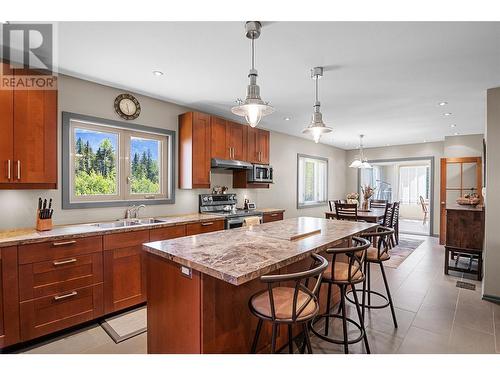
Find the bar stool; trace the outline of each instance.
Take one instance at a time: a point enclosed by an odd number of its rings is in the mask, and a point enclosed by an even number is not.
[[[261,276],[260,280],[267,284],[267,290],[260,291],[252,296],[249,301],[249,311],[259,319],[251,350],[251,354],[256,352],[259,337],[264,319],[272,323],[272,329],[271,352],[275,354],[276,348],[277,329],[280,324],[286,324],[288,327],[288,340],[289,354],[293,353],[292,324],[298,323],[302,324],[308,352],[312,355],[312,350],[310,342],[308,324],[316,315],[319,310],[319,303],[317,297],[317,293],[321,284],[322,274],[328,266],[328,261],[323,257],[316,254],[312,254],[313,262],[309,270],[291,274]],[[277,283],[295,282],[294,287],[284,286],[276,286]],[[313,279],[315,283],[313,288],[308,288],[309,279]]]
[[[364,232],[361,236],[376,245],[370,247],[367,251],[365,262],[365,267],[366,279],[363,283],[363,293],[362,314],[364,319],[365,313],[365,308],[372,309],[381,309],[390,306],[393,322],[396,329],[398,326],[395,311],[383,263],[384,262],[390,259],[389,249],[391,240],[395,229],[386,227],[379,226],[375,232]],[[383,278],[385,287],[386,295],[376,291],[371,290],[371,274],[370,265],[373,263],[379,264]],[[349,302],[354,303],[358,300],[356,293],[353,288],[353,290],[347,293],[346,297]],[[385,303],[374,305],[371,304],[371,295],[377,295],[386,301]],[[365,292],[367,296],[367,303],[365,303]],[[352,292],[354,300],[349,297]]]
[[[324,274],[322,282],[328,284],[327,304],[325,313],[316,316],[311,322],[311,331],[317,336],[324,340],[332,343],[344,345],[344,350],[347,355],[349,351],[348,346],[363,340],[366,348],[366,352],[370,354],[370,350],[366,334],[361,306],[356,293],[353,294],[359,321],[359,323],[347,317],[345,299],[345,295],[349,285],[353,291],[357,291],[355,285],[364,282],[365,278],[363,270],[367,250],[370,246],[369,240],[357,237],[353,237],[354,246],[347,248],[331,248],[326,250],[326,253],[333,255],[331,266]],[[343,340],[336,339],[328,336],[329,330],[329,322],[330,318],[342,319],[343,327]],[[331,309],[332,285],[337,285],[340,289],[340,304],[338,313],[332,313]],[[354,325],[360,332],[359,336],[353,339],[348,339],[347,324],[348,322]],[[313,325],[321,319],[325,319],[324,335],[315,329]],[[337,256],[343,254],[347,256],[347,262],[337,260]]]

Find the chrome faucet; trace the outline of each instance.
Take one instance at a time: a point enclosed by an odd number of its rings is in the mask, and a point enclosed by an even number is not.
[[[126,210],[126,219],[137,219],[138,217],[139,209],[147,207],[143,204],[142,204],[138,206],[134,205]]]

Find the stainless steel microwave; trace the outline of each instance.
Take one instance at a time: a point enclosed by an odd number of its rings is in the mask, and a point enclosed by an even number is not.
[[[270,165],[252,164],[252,169],[248,170],[248,182],[257,183],[273,183],[273,169]]]

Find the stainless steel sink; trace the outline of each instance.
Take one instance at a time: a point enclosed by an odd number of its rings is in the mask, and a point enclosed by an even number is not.
[[[160,223],[164,222],[164,220],[157,219],[153,218],[145,218],[143,219],[120,219],[115,221],[109,222],[95,223],[90,225],[96,226],[100,228],[116,228],[133,226]]]

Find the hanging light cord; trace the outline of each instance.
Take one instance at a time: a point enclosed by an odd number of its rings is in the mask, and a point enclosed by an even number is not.
[[[252,37],[251,40],[251,69],[254,70],[254,65],[255,61],[254,54],[255,53],[254,50],[254,37]]]

